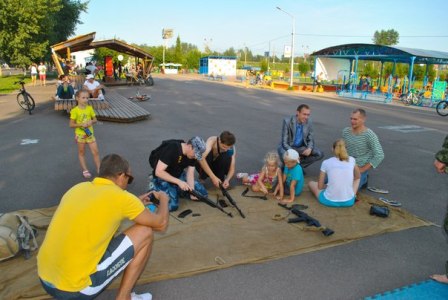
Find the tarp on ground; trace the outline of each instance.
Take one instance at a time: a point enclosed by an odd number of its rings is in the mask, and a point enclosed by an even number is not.
[[[400,208],[391,208],[390,216],[386,219],[369,215],[369,210],[372,203],[383,204],[377,200],[364,194],[359,195],[359,201],[352,208],[328,208],[319,204],[307,189],[296,199],[297,203],[308,205],[307,214],[319,220],[321,224],[335,230],[334,234],[328,237],[319,232],[312,231],[301,223],[288,224],[287,219],[295,215],[287,216],[288,211],[278,206],[276,200],[270,199],[266,201],[252,198],[241,197],[243,186],[233,188],[230,192],[246,216],[245,220],[231,207],[224,208],[233,214],[233,219],[216,209],[201,203],[182,199],[179,211],[172,213],[175,217],[180,212],[188,208],[201,215],[193,217],[191,214],[180,221],[170,216],[170,224],[166,233],[156,235],[153,251],[149,262],[138,283],[141,284],[168,279],[183,277],[242,264],[257,263],[335,246],[354,241],[365,237],[417,227],[431,225],[431,223],[421,219]],[[36,252],[28,261],[20,257],[0,263],[0,299],[49,299],[40,285],[37,274],[36,261]],[[40,228],[39,243],[43,240],[46,229],[56,208],[20,211],[19,212],[29,217],[30,222]],[[209,198],[216,200],[218,191],[211,191]],[[114,281],[109,288],[118,288],[119,279]],[[274,215],[286,216],[284,220],[273,220]],[[129,226],[131,222],[125,222],[121,228]]]

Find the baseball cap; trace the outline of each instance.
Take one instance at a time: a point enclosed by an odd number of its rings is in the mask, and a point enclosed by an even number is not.
[[[194,150],[196,160],[200,160],[202,159],[202,155],[205,151],[206,150],[206,146],[204,141],[201,137],[197,136],[190,138],[189,144],[190,142]]]
[[[94,75],[90,74],[89,73],[86,77],[86,79],[94,79]]]
[[[299,155],[297,151],[293,149],[289,149],[285,152],[284,156],[284,160],[287,160],[300,162]]]

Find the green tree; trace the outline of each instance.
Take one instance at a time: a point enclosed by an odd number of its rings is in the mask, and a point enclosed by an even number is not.
[[[307,74],[308,73],[310,69],[310,65],[306,62],[301,62],[300,64],[299,62],[298,68],[300,72],[303,76]]]
[[[393,29],[391,29],[387,30],[375,31],[374,35],[372,41],[373,39],[374,44],[379,45],[383,45],[390,46],[398,44],[399,40],[399,33]]]
[[[49,40],[50,45],[52,45],[64,41],[73,34],[74,34],[77,24],[83,24],[79,19],[81,12],[87,12],[88,1],[83,3],[78,0],[60,0],[62,6],[60,10],[54,13],[51,17],[52,22],[51,27],[53,30],[45,32],[44,37]]]
[[[87,4],[79,1],[61,0],[0,0],[0,57],[15,65],[22,66],[27,66],[33,62],[37,61],[49,56],[50,51],[49,45],[66,39],[73,33],[76,26],[79,22],[79,13],[87,8]]]
[[[261,71],[265,72],[265,74],[268,70],[268,65],[266,60],[262,60],[260,65]]]
[[[199,69],[199,61],[202,56],[203,56],[201,52],[197,49],[192,49],[192,50],[187,53],[186,52],[184,63],[186,69]]]
[[[44,27],[51,23],[47,16],[61,9],[60,0],[26,0],[22,1],[8,0],[1,0],[0,19],[0,56],[14,65],[23,66],[27,66],[43,57],[49,44],[48,41],[42,41],[42,37],[41,33],[47,29]]]
[[[236,50],[232,47],[228,49],[223,52],[223,55],[226,56],[237,56]]]
[[[174,51],[174,61],[177,63],[182,63],[183,59],[183,56],[181,43],[180,36],[178,36],[176,40],[176,43]]]

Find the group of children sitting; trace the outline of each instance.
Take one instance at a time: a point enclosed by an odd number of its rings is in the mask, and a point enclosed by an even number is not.
[[[360,177],[360,173],[354,158],[349,156],[343,139],[339,139],[333,143],[333,152],[334,156],[322,162],[318,181],[310,181],[308,185],[312,193],[322,205],[333,207],[349,207],[354,205],[359,185]],[[289,149],[285,153],[283,157],[284,166],[282,171],[280,165],[281,161],[279,155],[275,152],[269,152],[265,157],[263,166],[259,173],[252,174],[244,173],[238,173],[237,178],[241,179],[243,184],[250,185],[253,192],[257,192],[274,196],[281,204],[292,203],[302,192],[304,184],[304,177],[303,170],[300,164],[300,157],[297,151],[293,149]],[[283,199],[286,194],[288,199]]]

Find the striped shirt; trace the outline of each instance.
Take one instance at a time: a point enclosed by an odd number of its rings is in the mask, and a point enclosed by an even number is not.
[[[383,161],[384,157],[384,153],[381,145],[376,134],[372,130],[367,128],[367,129],[359,134],[353,134],[351,127],[345,127],[342,132],[342,136],[345,141],[348,153],[348,154],[356,159],[356,164],[361,167],[369,163],[375,168]]]

